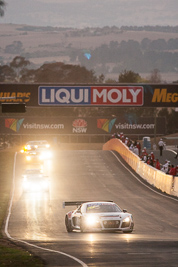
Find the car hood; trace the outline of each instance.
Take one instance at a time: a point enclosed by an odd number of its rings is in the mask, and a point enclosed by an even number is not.
[[[86,216],[93,215],[101,218],[102,219],[107,218],[105,219],[110,218],[114,218],[112,219],[116,218],[119,219],[123,219],[131,215],[132,214],[121,212],[110,212],[106,213],[106,212],[104,213],[85,213]]]

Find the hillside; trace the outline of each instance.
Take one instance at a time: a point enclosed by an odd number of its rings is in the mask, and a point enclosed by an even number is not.
[[[157,40],[164,40],[167,42],[172,39],[178,39],[178,32],[166,31],[153,31],[140,30],[120,29],[116,27],[92,28],[81,29],[83,30],[68,28],[40,27],[34,27],[25,25],[1,24],[0,27],[0,56],[1,64],[5,64],[11,62],[13,58],[17,55],[23,56],[28,59],[37,66],[41,65],[45,62],[52,62],[54,61],[72,64],[84,64],[80,58],[85,52],[89,53],[105,45],[109,46],[113,42],[120,43],[124,41],[127,42],[130,40],[140,43],[146,38],[150,41]],[[108,62],[109,63],[104,62],[104,67],[96,68],[95,70],[97,74],[102,73],[111,78],[118,78],[118,71],[114,72],[112,69],[116,66],[116,63]],[[161,74],[167,82],[171,82],[177,79],[177,75],[176,72],[168,69]],[[143,77],[149,74],[149,72],[146,73],[142,72],[141,75]],[[154,69],[151,65],[150,72]],[[122,67],[129,66],[127,64]],[[91,68],[93,68],[92,64]]]

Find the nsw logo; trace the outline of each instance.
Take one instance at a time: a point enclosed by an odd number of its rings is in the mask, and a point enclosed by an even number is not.
[[[19,132],[21,126],[24,120],[25,119],[21,119],[17,120],[19,119],[7,118],[9,119],[5,119],[5,127],[11,129],[12,131]]]
[[[77,119],[75,120],[74,120],[72,124],[73,128],[72,131],[74,133],[86,133],[87,131],[87,121],[86,121],[83,119]]]

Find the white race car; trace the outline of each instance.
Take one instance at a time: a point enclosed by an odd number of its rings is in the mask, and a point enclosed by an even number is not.
[[[50,144],[45,140],[38,140],[34,141],[28,141],[22,149],[21,152],[23,153],[31,151],[35,151],[37,149],[48,149],[50,148]]]
[[[32,173],[34,174],[29,174],[23,175],[23,191],[26,192],[47,192],[49,191],[50,183],[49,177],[44,175],[40,173]]]
[[[72,206],[74,205],[79,207],[76,210],[68,212],[65,217],[65,222],[66,228],[68,232],[72,232],[74,230],[80,230],[81,232],[88,231],[121,231],[125,233],[132,233],[134,226],[133,218],[132,214],[128,213],[127,214],[127,210],[122,210],[118,205],[111,201],[86,201],[88,202],[82,201],[77,201],[75,202],[63,202],[63,207],[68,206]]]

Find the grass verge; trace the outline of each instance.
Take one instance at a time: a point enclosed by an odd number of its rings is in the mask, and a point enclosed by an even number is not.
[[[44,266],[43,262],[37,257],[32,255],[27,251],[19,247],[12,243],[7,239],[3,237],[2,232],[0,232],[0,266],[17,267],[40,267]],[[10,149],[6,150],[0,151],[0,229],[2,230],[4,219],[7,213],[12,185],[13,166],[15,151],[14,149]]]

